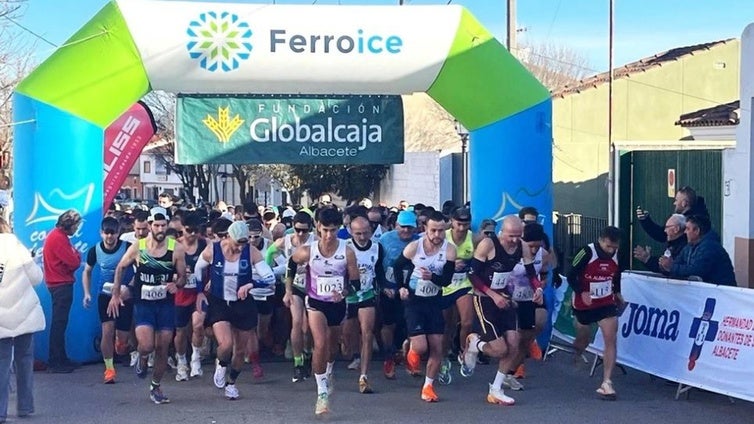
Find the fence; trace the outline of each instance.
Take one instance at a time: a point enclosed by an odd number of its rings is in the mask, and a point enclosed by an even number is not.
[[[553,244],[558,254],[558,260],[562,267],[564,273],[568,271],[572,262],[573,258],[580,248],[592,242],[596,242],[602,229],[608,225],[607,218],[602,218],[588,217],[578,214],[561,214],[557,213],[557,219],[553,226]]]

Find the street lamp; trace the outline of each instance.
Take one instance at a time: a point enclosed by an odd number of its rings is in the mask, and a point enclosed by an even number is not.
[[[469,132],[463,124],[456,119],[454,122],[456,132],[461,139],[462,167],[463,194],[462,196],[464,205],[468,202],[468,148]]]
[[[228,178],[228,174],[224,172],[223,171],[220,175],[220,180],[222,184],[223,190],[223,201],[226,201],[226,194],[227,196],[226,189],[226,183]]]

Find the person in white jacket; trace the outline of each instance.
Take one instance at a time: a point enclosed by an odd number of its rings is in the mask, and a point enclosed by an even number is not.
[[[17,385],[17,414],[20,418],[34,413],[33,384],[33,333],[45,329],[45,320],[38,296],[32,287],[43,280],[42,270],[35,264],[29,251],[11,231],[7,221],[0,217],[0,423],[5,423],[7,415],[9,392],[8,391],[12,357],[15,361]]]

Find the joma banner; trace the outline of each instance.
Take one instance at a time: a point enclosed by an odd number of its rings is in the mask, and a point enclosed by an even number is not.
[[[226,163],[345,164],[387,164],[402,163],[404,158],[403,135],[403,108],[400,96],[278,97],[249,98],[245,97],[194,96],[179,96],[177,104],[176,149],[176,164]]]

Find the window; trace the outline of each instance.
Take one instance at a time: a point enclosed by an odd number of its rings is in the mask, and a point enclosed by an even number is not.
[[[158,175],[166,175],[168,174],[166,164],[158,159],[155,163],[155,174]]]
[[[151,168],[151,162],[149,161],[144,161],[143,164],[143,173],[148,174],[152,173]]]

